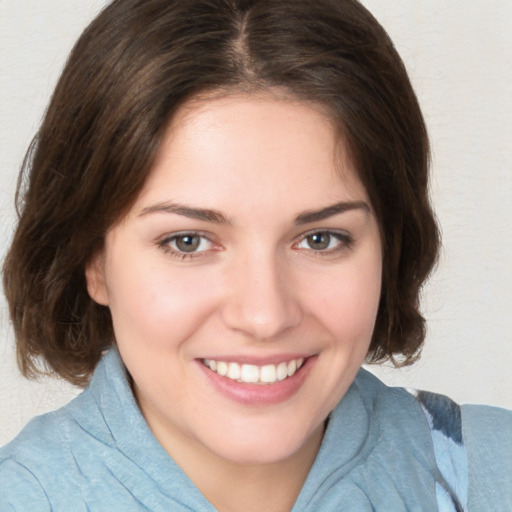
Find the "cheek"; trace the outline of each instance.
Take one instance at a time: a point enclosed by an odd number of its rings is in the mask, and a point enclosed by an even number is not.
[[[206,276],[198,269],[194,272],[173,269],[166,265],[138,265],[133,262],[122,267],[118,266],[112,274],[114,284],[109,289],[109,299],[116,337],[121,344],[126,340],[147,344],[166,346],[174,345],[192,335],[212,312],[216,300],[214,276]]]
[[[311,302],[311,308],[315,309],[317,318],[321,318],[321,320],[337,341],[345,345],[355,344],[363,346],[369,344],[372,336],[379,304],[381,291],[381,267],[380,260],[376,257],[357,265],[344,267],[326,279],[316,281],[315,290],[310,296],[317,299]]]

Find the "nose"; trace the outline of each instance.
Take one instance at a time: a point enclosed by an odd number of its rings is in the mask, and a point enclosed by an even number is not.
[[[294,290],[294,282],[285,264],[274,255],[265,257],[259,253],[243,259],[230,274],[227,287],[229,291],[222,310],[223,321],[229,328],[243,333],[247,336],[257,340],[271,340],[276,338],[284,332],[297,326],[302,321],[303,313],[299,300]]]

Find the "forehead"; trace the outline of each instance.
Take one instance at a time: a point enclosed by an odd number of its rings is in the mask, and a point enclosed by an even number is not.
[[[303,195],[307,192],[328,195],[326,201],[366,196],[352,161],[344,138],[322,106],[286,97],[267,94],[231,94],[216,97],[196,98],[184,104],[173,117],[164,136],[151,172],[141,195],[143,197],[167,194],[174,196],[182,194],[212,199],[216,192],[235,194],[256,203],[264,190],[268,196],[292,198],[293,194]],[[181,197],[171,197],[177,201]]]

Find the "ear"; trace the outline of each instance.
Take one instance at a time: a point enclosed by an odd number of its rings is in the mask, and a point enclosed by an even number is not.
[[[99,251],[93,255],[86,265],[85,273],[87,288],[89,296],[96,302],[101,305],[108,306],[108,294],[105,276],[105,270],[104,251]]]

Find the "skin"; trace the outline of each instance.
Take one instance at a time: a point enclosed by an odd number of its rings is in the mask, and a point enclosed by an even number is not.
[[[147,182],[129,213],[108,231],[103,251],[89,263],[86,272],[89,293],[94,300],[110,308],[119,351],[134,381],[134,392],[142,412],[156,438],[218,510],[290,510],[319,449],[325,419],[350,386],[368,351],[381,291],[382,253],[377,221],[343,142],[319,106],[268,95],[233,95],[188,103],[173,117]],[[213,386],[202,358],[245,362],[277,360],[292,356],[310,357],[307,373],[292,395],[276,403],[240,403]],[[195,234],[199,245],[191,252],[179,251],[184,245],[183,232]],[[345,211],[325,208],[342,203],[349,206]],[[195,219],[205,209],[215,211]],[[314,218],[310,212],[323,211]]]

